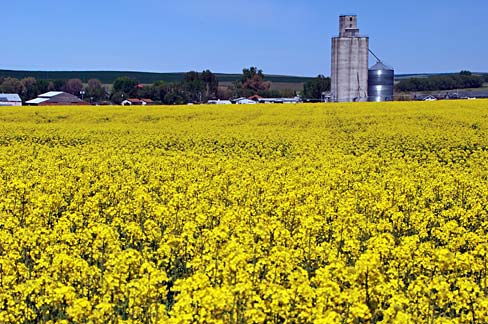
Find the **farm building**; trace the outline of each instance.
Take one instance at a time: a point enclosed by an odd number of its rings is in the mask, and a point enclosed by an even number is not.
[[[254,95],[248,98],[248,99],[253,101],[257,103],[297,103],[301,102],[301,98],[297,96],[293,98],[264,98],[258,95]]]
[[[28,105],[38,106],[53,105],[90,105],[77,97],[71,94],[64,92],[52,91],[39,95],[37,99],[30,100],[25,103]]]
[[[236,104],[256,104],[256,101],[241,97],[242,98],[238,98],[230,101],[233,103]]]
[[[233,103],[229,100],[222,100],[218,99],[220,100],[210,100],[209,99],[208,104],[225,105],[231,104]]]
[[[0,106],[22,106],[22,101],[18,94],[1,94],[0,92]]]
[[[286,104],[297,103],[301,102],[301,98],[299,97],[296,97],[292,98],[260,98],[258,101],[258,103],[284,103]]]
[[[141,99],[132,98],[125,100],[120,104],[123,105],[152,105],[156,103],[153,100],[149,99]]]

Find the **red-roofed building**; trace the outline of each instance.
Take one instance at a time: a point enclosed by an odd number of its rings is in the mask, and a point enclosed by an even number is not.
[[[154,105],[155,103],[153,100],[145,98],[146,99],[130,98],[128,99],[123,101],[121,104],[125,106],[126,105]]]
[[[254,95],[248,98],[250,100],[251,100],[258,102],[261,98],[262,100],[262,97],[256,94],[257,95]]]

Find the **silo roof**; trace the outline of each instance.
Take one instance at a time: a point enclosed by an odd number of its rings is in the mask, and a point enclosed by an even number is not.
[[[375,65],[370,68],[370,70],[395,70],[392,67],[388,66],[381,62],[377,62]]]

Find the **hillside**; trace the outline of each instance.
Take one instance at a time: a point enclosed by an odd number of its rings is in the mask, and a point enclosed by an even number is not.
[[[395,75],[395,80],[398,81],[409,78],[425,78],[433,76],[443,76],[457,74],[460,72],[456,72],[454,73],[423,73],[403,74],[399,74]],[[481,75],[488,74],[488,73],[484,72],[473,72],[473,74],[477,75]]]
[[[57,79],[66,80],[76,78],[80,79],[85,83],[90,79],[98,79],[105,84],[111,84],[116,78],[125,76],[135,79],[144,84],[151,84],[157,81],[174,82],[182,80],[185,73],[181,72],[171,73],[140,72],[130,71],[31,71],[9,70],[0,70],[0,77],[13,77],[19,79],[27,77],[33,77],[37,79],[47,79],[52,80]],[[302,83],[312,79],[309,77],[305,77],[278,75],[266,75],[266,81],[282,83]],[[241,74],[235,74],[215,73],[220,82],[232,82],[240,79]]]

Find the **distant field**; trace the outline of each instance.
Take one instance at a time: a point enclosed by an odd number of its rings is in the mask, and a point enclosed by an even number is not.
[[[415,95],[419,96],[426,95],[444,95],[447,93],[452,94],[457,93],[461,97],[471,97],[484,98],[488,98],[488,83],[484,83],[482,87],[478,88],[471,88],[451,90],[447,90],[425,91],[419,91],[407,92],[403,93],[399,92],[396,94],[400,96],[405,95]]]
[[[398,81],[403,80],[401,79],[416,78],[425,78],[433,76],[442,76],[456,74],[458,73],[418,73],[416,74],[401,74],[395,75],[395,80]],[[486,74],[488,73],[480,72],[472,72],[475,74],[480,74],[478,75]]]

